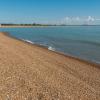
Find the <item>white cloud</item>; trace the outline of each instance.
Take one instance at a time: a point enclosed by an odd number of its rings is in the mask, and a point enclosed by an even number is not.
[[[66,17],[65,19],[68,21],[79,21],[81,19],[78,17]]]
[[[65,16],[67,17],[63,18],[61,22],[64,24],[70,24],[68,25],[73,24],[71,25],[75,24],[78,25],[76,24],[80,25],[85,24],[83,23],[88,24],[96,24],[100,23],[100,18],[96,18],[92,16],[83,17],[75,16],[77,17]]]
[[[87,20],[88,22],[92,21],[96,21],[95,20],[92,16],[88,16]]]
[[[80,21],[82,20],[78,17],[65,17],[65,20],[66,22],[71,21]]]
[[[66,17],[65,20],[68,21],[71,19],[68,17]]]
[[[80,21],[80,18],[78,17],[76,17],[76,21]]]

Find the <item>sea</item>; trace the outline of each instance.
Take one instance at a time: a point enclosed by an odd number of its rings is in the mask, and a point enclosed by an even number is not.
[[[30,43],[33,44],[40,45],[49,49],[50,50],[62,53],[66,55],[72,56],[81,59],[91,62],[95,63],[100,64],[100,26],[49,26],[47,27],[39,27],[21,28],[0,28],[0,32],[8,32],[10,36],[17,38]]]

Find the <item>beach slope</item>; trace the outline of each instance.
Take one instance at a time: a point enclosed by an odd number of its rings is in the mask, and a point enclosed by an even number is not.
[[[11,38],[7,36],[3,33],[0,33],[0,100],[100,100],[100,69],[96,66],[92,64],[86,63],[83,61],[75,59],[71,57],[64,56],[48,50],[44,48],[33,45]]]

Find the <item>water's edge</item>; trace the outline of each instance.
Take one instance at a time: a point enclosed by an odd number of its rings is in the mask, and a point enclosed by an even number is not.
[[[20,39],[15,37],[11,35],[7,32],[0,32],[3,34],[9,37],[10,38],[16,39],[17,40],[28,44],[32,46],[34,45],[34,46],[42,48],[50,51],[51,52],[53,52],[60,55],[64,56],[68,58],[74,59],[80,61],[89,65],[91,65],[100,69],[100,64],[98,63],[85,60],[78,57],[72,56],[73,55],[68,55],[58,51],[54,50],[50,47],[47,47],[42,45],[36,44],[28,40]]]

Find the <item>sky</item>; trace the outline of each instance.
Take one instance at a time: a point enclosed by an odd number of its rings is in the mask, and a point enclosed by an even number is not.
[[[38,23],[55,24],[100,24],[100,0],[0,0],[0,23]]]

